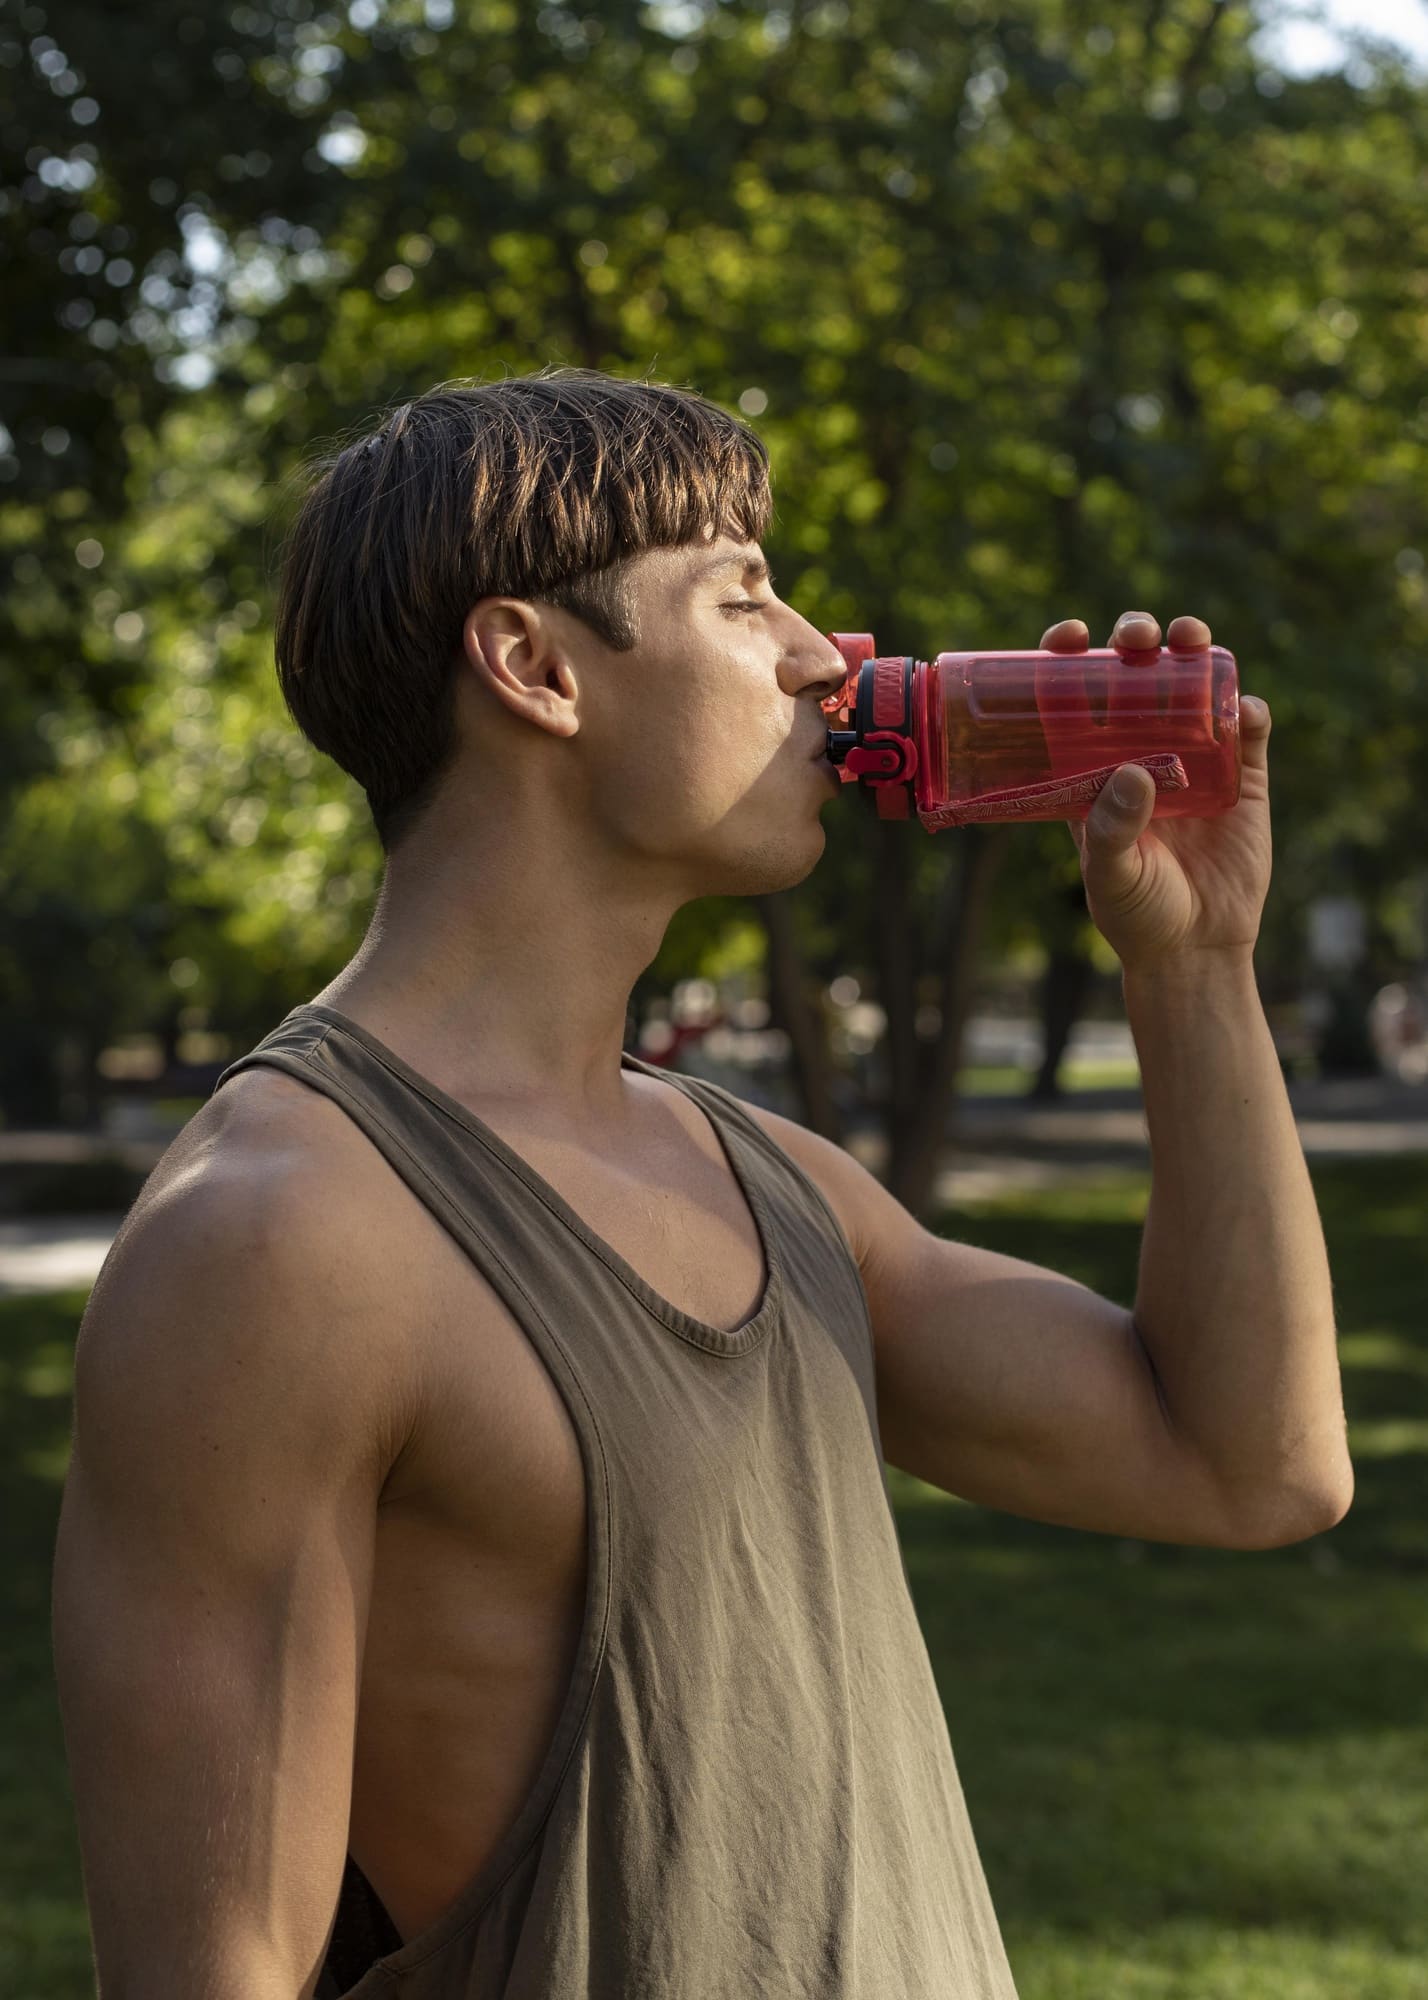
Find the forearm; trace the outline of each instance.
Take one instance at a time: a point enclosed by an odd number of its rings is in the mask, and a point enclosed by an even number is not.
[[[1143,1233],[1135,1318],[1157,1375],[1169,1420],[1212,1469],[1232,1510],[1311,1534],[1342,1515],[1351,1494],[1330,1271],[1320,1218],[1272,1038],[1259,997],[1249,953],[1155,971],[1125,971],[1122,991],[1140,1062],[1151,1153],[1151,1197]]]

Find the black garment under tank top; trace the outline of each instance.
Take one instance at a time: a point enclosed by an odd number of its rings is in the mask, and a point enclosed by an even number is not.
[[[662,1298],[482,1121],[337,1009],[307,1002],[222,1073],[214,1089],[253,1064],[274,1066],[337,1102],[457,1243],[517,1321],[559,1391],[578,1438],[588,1497],[586,1600],[574,1666],[552,1739],[531,1789],[482,1869],[442,1916],[404,1943],[350,1854],[316,2000],[1016,2000],[1014,1985],[979,1858],[887,1494],[875,1406],[872,1331],[860,1271],[824,1195],[727,1089],[622,1056],[622,1064],[683,1091],[709,1118],[760,1230],[767,1280],[758,1309],[734,1332],[706,1325]]]

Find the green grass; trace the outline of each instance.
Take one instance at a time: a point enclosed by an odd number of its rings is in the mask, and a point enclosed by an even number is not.
[[[1348,1518],[1330,1533],[1284,1550],[1240,1553],[1125,1541],[1019,1521],[954,1500],[897,1472],[889,1474],[914,1594],[941,1690],[980,1849],[1023,2000],[1422,2000],[1428,1987],[1428,1683],[1428,1339],[1423,1331],[1421,1244],[1428,1234],[1428,1159],[1316,1163],[1313,1174],[1333,1269],[1357,1497]],[[1126,1304],[1132,1302],[1149,1176],[1099,1173],[1085,1196],[1073,1186],[964,1205],[943,1223],[952,1234],[1065,1271]]]
[[[1069,1057],[1062,1063],[1058,1078],[1063,1094],[1073,1095],[1078,1091],[1137,1088],[1140,1083],[1139,1064],[1132,1060],[1098,1060]],[[973,1065],[958,1071],[957,1086],[959,1093],[966,1096],[1024,1094],[1035,1079],[1035,1071],[1019,1065]]]
[[[1022,2000],[1421,2000],[1428,1991],[1428,1421],[1428,1336],[1423,1328],[1421,1245],[1428,1233],[1428,1159],[1315,1163],[1313,1176],[1330,1246],[1357,1481],[1354,1509],[1332,1533],[1282,1551],[1239,1553],[1125,1541],[1042,1526],[957,1502],[894,1471],[890,1476],[914,1594],[949,1717],[952,1742]],[[8,1638],[0,1699],[0,1990],[13,2000],[92,2000],[87,1931],[48,1644],[48,1573],[69,1429],[69,1352],[84,1293],[0,1302],[0,1626]],[[1133,1298],[1147,1177],[1099,1173],[1091,1190],[1068,1187],[966,1206],[946,1224],[959,1235],[1067,1272],[1126,1304]]]

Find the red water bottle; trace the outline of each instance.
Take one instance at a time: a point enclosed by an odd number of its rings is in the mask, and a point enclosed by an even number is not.
[[[907,656],[878,657],[871,634],[831,633],[850,669],[843,690],[821,703],[830,720],[827,755],[846,783],[856,782],[873,794],[880,818],[907,818],[914,809],[929,833],[974,822],[1083,819],[1119,764],[1134,762],[1149,770],[1157,783],[1154,816],[1213,816],[1235,806],[1240,790],[1239,691],[1235,659],[1221,646],[1181,649],[1161,646],[1130,654],[1103,647],[1071,655],[1043,650],[940,653],[930,664]]]

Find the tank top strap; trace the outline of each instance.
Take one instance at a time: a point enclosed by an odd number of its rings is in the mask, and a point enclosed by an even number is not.
[[[760,1185],[781,1215],[785,1230],[834,1250],[841,1268],[842,1288],[862,1323],[864,1341],[871,1360],[873,1334],[861,1270],[844,1227],[821,1187],[752,1113],[747,1103],[726,1087],[711,1080],[651,1065],[627,1054],[624,1061],[644,1073],[676,1085],[705,1111],[717,1128],[731,1128],[755,1155],[760,1167]],[[772,1200],[775,1188],[782,1199]]]

